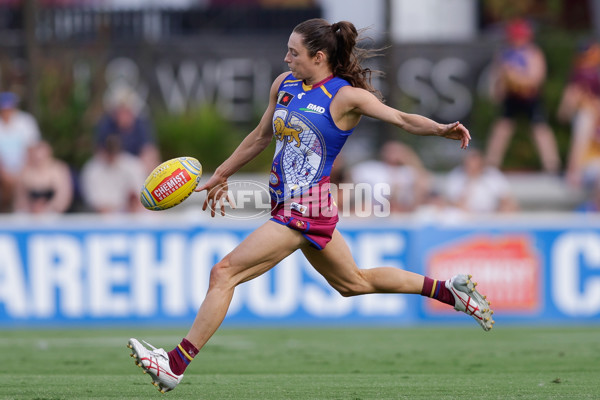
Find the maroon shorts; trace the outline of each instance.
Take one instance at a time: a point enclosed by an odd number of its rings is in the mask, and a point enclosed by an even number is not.
[[[300,199],[292,199],[283,203],[273,205],[271,213],[273,221],[298,231],[317,249],[322,250],[332,238],[333,233],[339,220],[337,208],[327,186],[324,191],[324,186],[321,186],[323,196],[317,196],[310,198],[304,197]]]

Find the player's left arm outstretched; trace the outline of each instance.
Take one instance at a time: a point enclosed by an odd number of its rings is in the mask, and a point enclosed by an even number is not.
[[[341,124],[355,125],[362,114],[394,125],[412,134],[423,136],[439,136],[454,140],[459,140],[463,149],[468,147],[471,137],[467,128],[459,122],[455,122],[450,124],[441,124],[421,115],[406,113],[388,106],[380,101],[375,95],[363,89],[352,87],[344,87],[338,93],[336,97],[336,109],[339,112]]]
[[[272,139],[273,135],[272,121],[275,108],[278,89],[282,81],[289,73],[284,73],[275,79],[271,87],[269,104],[256,128],[248,134],[228,159],[223,162],[207,182],[194,190],[197,192],[207,190],[207,195],[202,208],[204,211],[209,207],[213,218],[218,207],[222,216],[225,215],[225,200],[233,206],[233,202],[228,196],[228,178],[268,147]]]

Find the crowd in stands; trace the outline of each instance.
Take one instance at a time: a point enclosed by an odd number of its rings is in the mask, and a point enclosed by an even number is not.
[[[146,177],[161,160],[151,122],[144,111],[142,102],[133,89],[122,85],[106,93],[105,111],[95,126],[92,157],[82,166],[81,171],[74,171],[64,162],[56,158],[49,143],[45,141],[36,121],[32,115],[20,109],[18,96],[11,92],[0,92],[0,210],[5,213],[56,214],[77,211],[110,214],[136,212],[144,210],[139,200],[139,193]]]
[[[570,150],[562,167],[555,136],[547,121],[548,115],[542,104],[541,94],[546,76],[546,63],[543,52],[535,45],[531,26],[523,19],[506,24],[507,46],[497,53],[494,63],[491,94],[498,104],[498,119],[492,124],[486,149],[470,149],[465,152],[461,163],[445,173],[441,184],[434,179],[434,174],[426,169],[417,152],[399,139],[385,142],[379,150],[379,156],[350,165],[340,157],[334,166],[332,182],[339,185],[345,183],[367,185],[371,188],[387,185],[383,193],[392,213],[411,213],[435,220],[443,216],[447,219],[466,214],[487,214],[515,212],[521,209],[502,168],[505,154],[515,128],[515,118],[522,115],[530,122],[532,139],[538,151],[543,172],[562,178],[566,187],[582,190],[586,195],[585,201],[573,210],[583,212],[600,212],[600,43],[593,41],[581,42],[557,110],[557,118],[571,127]],[[139,212],[144,210],[139,200],[139,191],[148,173],[161,162],[161,158],[154,131],[144,103],[132,88],[121,86],[107,89],[104,105],[104,113],[98,120],[94,130],[93,155],[78,171],[55,157],[51,145],[45,140],[34,117],[21,109],[18,96],[10,91],[0,92],[0,212],[35,214],[86,212],[109,214]],[[342,199],[343,192],[338,190],[338,204],[353,207],[353,202]],[[372,190],[373,201],[378,201]]]

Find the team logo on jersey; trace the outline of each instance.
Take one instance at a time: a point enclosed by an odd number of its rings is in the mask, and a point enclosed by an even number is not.
[[[300,108],[301,111],[306,112],[321,114],[325,113],[326,109],[324,107],[315,105],[311,103],[305,108]]]
[[[277,100],[277,104],[279,104],[287,107],[291,101],[294,97],[294,95],[284,91],[280,91],[278,94]]]
[[[280,181],[279,177],[276,173],[275,171],[271,171],[269,180],[271,185],[276,186],[278,185]]]
[[[300,133],[302,133],[302,128],[298,127],[290,127],[286,126],[285,122],[282,118],[278,116],[273,122],[274,129],[277,140],[283,141],[287,139],[288,143],[295,141],[295,146],[299,148],[301,144]]]

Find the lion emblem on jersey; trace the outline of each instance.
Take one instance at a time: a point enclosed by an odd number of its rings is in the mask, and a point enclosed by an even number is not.
[[[296,143],[295,146],[300,148],[301,143],[299,135],[302,131],[302,128],[286,127],[284,120],[280,117],[276,117],[273,123],[275,132],[277,139],[283,141],[287,136],[287,142],[290,143],[293,139]]]

